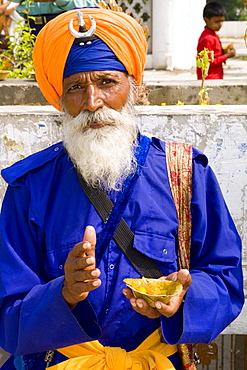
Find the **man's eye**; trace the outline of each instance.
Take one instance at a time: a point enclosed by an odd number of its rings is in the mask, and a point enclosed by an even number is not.
[[[81,85],[77,84],[72,86],[68,89],[68,91],[72,91],[77,89],[81,89],[83,87]]]
[[[112,84],[116,84],[116,81],[112,79],[105,79],[103,80],[102,81],[102,85]]]

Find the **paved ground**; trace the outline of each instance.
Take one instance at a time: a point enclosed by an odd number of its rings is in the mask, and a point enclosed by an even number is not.
[[[223,46],[227,45],[232,42],[234,42],[234,46],[236,50],[236,57],[228,59],[224,67],[224,80],[230,80],[237,79],[241,80],[246,79],[247,81],[247,48],[245,45],[244,39],[221,39],[222,44]],[[197,80],[195,68],[191,69],[193,70],[188,71],[176,70],[172,71],[146,70],[144,73],[144,81],[147,83],[154,83],[158,81],[162,83],[162,82],[173,81],[190,81]]]

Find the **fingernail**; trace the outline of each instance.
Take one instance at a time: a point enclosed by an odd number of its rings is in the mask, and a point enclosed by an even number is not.
[[[161,307],[162,307],[160,303],[156,302],[155,305],[157,309],[161,309]]]
[[[94,286],[98,286],[100,284],[99,280],[94,280],[96,281],[93,281],[92,285]]]
[[[86,263],[89,264],[93,264],[94,262],[94,258],[92,257],[90,257],[86,259]]]
[[[135,301],[130,300],[131,305],[134,307],[136,307],[136,305]]]
[[[143,304],[141,302],[137,302],[137,306],[140,308],[143,308]]]
[[[98,276],[98,270],[93,270],[91,273],[92,276]]]

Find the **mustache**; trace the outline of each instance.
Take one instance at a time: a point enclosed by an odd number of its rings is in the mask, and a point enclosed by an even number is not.
[[[121,112],[107,107],[103,107],[98,109],[98,110],[94,112],[86,111],[81,112],[77,117],[73,118],[69,115],[67,115],[67,120],[74,124],[77,128],[83,131],[84,131],[91,128],[91,125],[95,124],[99,124],[101,127],[108,126],[116,127],[123,118],[123,115],[127,113],[128,112],[124,113],[122,110]]]

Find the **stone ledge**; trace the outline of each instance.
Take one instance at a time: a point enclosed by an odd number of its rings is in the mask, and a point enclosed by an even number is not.
[[[161,105],[161,103],[165,103],[168,105],[175,105],[179,100],[186,104],[198,105],[198,94],[200,86],[200,81],[159,81],[154,75],[154,78],[150,77],[145,81],[147,87],[150,91],[149,96],[150,105]],[[6,80],[0,82],[0,94],[1,98],[0,105],[47,105],[48,103],[41,92],[37,83],[33,80],[6,79]],[[247,81],[241,80],[217,80],[211,81],[207,80],[206,87],[213,89],[209,91],[210,101],[212,105],[216,104],[233,105],[242,105],[246,104],[247,98]]]
[[[204,105],[206,106],[198,105],[194,105],[154,106],[148,105],[150,106],[135,106],[136,113],[141,116],[146,115],[152,115],[163,116],[172,115],[176,116],[191,115],[209,115],[214,114],[223,116],[227,116],[231,115],[236,116],[247,116],[247,105]],[[16,105],[6,105],[4,106],[0,106],[0,116],[6,116],[33,115],[56,116],[58,117],[64,114],[53,107],[49,105],[40,106]]]

